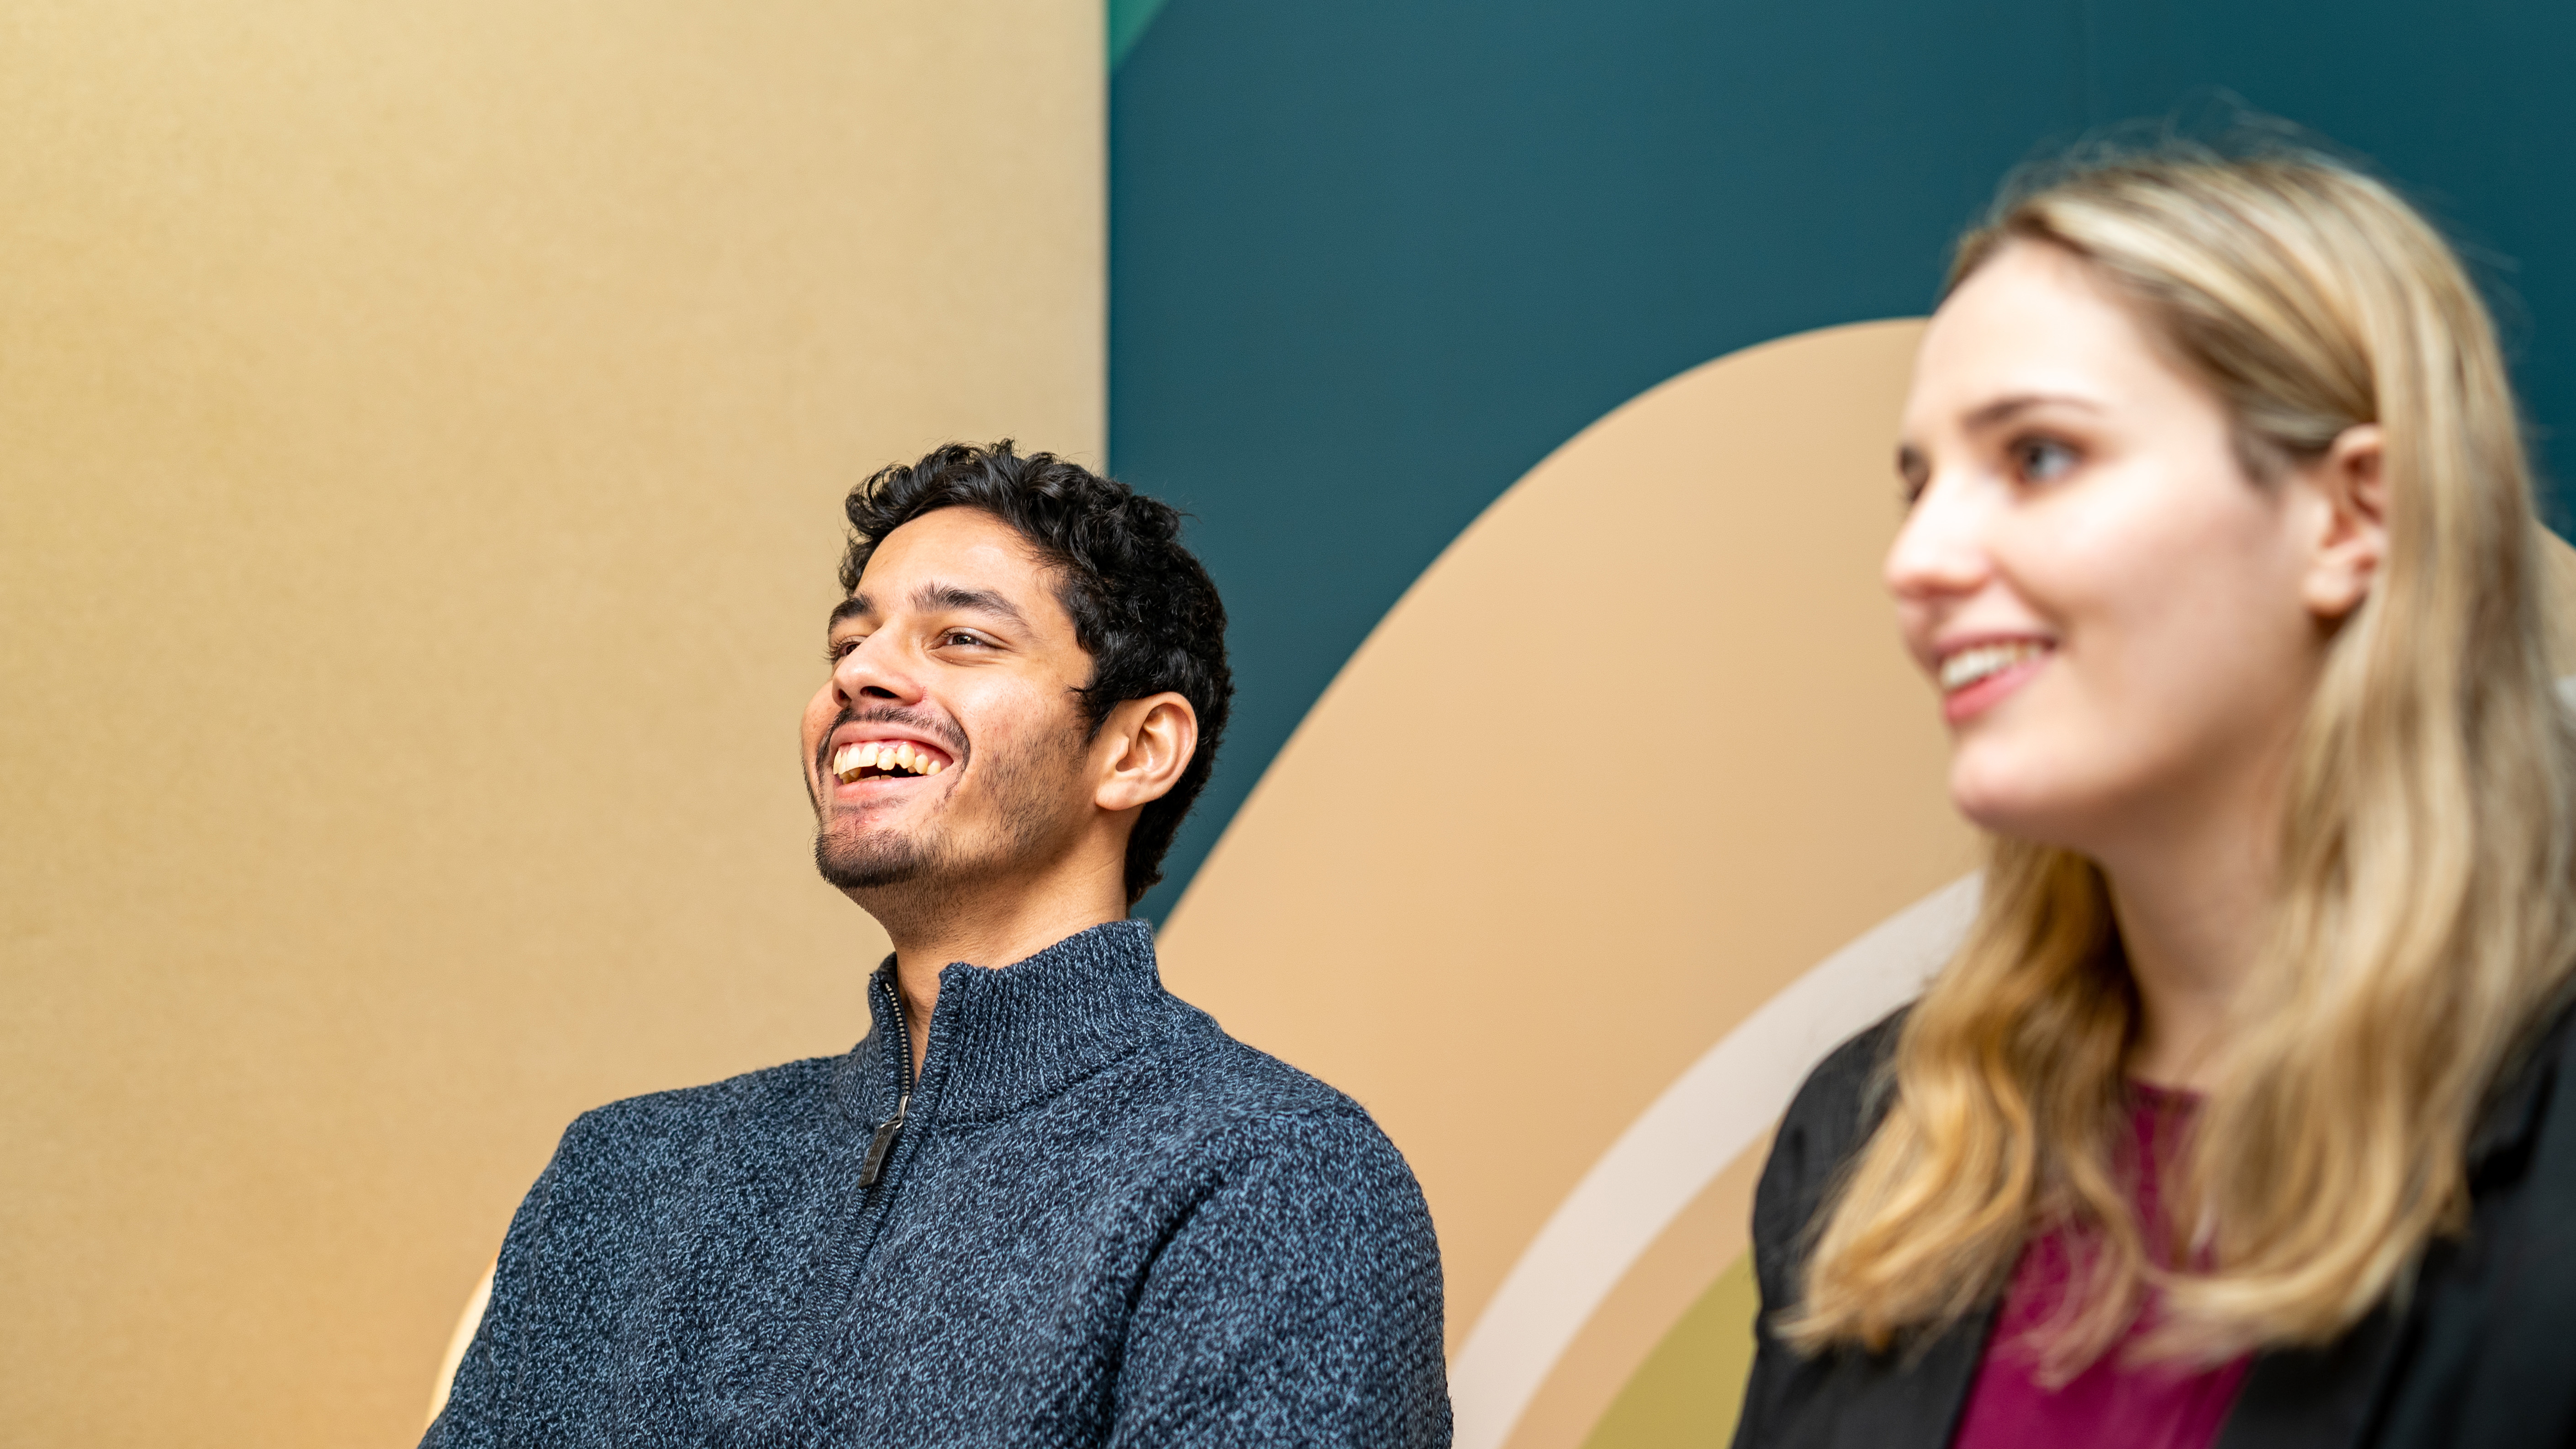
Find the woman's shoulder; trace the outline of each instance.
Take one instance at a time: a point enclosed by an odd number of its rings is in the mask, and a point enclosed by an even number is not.
[[[1802,1233],[1842,1166],[1874,1129],[1887,1104],[1887,1069],[1908,1008],[1901,1008],[1838,1045],[1809,1072],[1783,1118],[1757,1190],[1754,1229],[1757,1248],[1780,1252]]]
[[[1839,1044],[1810,1071],[1785,1114],[1781,1134],[1784,1139],[1794,1133],[1808,1145],[1830,1146],[1836,1162],[1859,1144],[1885,1110],[1889,1063],[1910,1007],[1902,1007]]]
[[[2465,1449],[2576,1442],[2576,1352],[2576,1257],[2564,1228],[2576,1187],[2576,1007],[2561,1003],[2509,1063],[2490,1096],[2469,1147],[2470,1217],[2464,1231],[2429,1244],[2414,1287],[2332,1348],[2259,1361],[2237,1415],[2251,1423],[2289,1423],[2310,1412],[2319,1392],[2378,1403],[2373,1443]]]
[[[2468,1166],[2474,1189],[2523,1176],[2534,1168],[2550,1181],[2576,1183],[2576,1103],[2568,1100],[2567,1078],[2576,1073],[2576,1001],[2562,997],[2522,1050],[2516,1053],[2490,1093],[2468,1144]]]

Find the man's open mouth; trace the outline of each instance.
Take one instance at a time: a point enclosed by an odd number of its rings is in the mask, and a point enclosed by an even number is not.
[[[888,740],[856,742],[844,746],[833,756],[830,771],[842,783],[852,783],[868,779],[925,777],[938,774],[948,767],[948,761],[937,752],[909,741]]]

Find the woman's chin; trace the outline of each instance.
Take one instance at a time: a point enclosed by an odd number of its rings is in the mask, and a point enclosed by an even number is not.
[[[2065,792],[2046,788],[2042,783],[2016,775],[1964,770],[1954,765],[1949,790],[1954,808],[1970,823],[1990,835],[2039,845],[2072,847],[2084,833],[2080,817],[2086,813],[2063,798]]]

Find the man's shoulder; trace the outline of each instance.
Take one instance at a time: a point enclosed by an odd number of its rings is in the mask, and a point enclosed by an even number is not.
[[[1354,1149],[1400,1157],[1366,1109],[1344,1092],[1284,1060],[1234,1038],[1203,1013],[1183,1007],[1190,1019],[1165,1050],[1145,1054],[1121,1089],[1137,1092],[1143,1113],[1164,1133],[1176,1132],[1253,1151],[1302,1151],[1320,1153]]]
[[[1117,1155],[1100,1175],[1123,1185],[1118,1190],[1187,1218],[1202,1244],[1234,1242],[1240,1252],[1244,1233],[1285,1243],[1365,1243],[1388,1263],[1409,1262],[1436,1251],[1427,1203],[1410,1164],[1365,1108],[1352,1097],[1296,1066],[1233,1038],[1209,1023],[1128,1064],[1117,1080],[1099,1083],[1122,1102],[1118,1122],[1105,1133],[1085,1136],[1089,1147]]]
[[[626,1158],[676,1147],[740,1122],[777,1123],[809,1113],[828,1101],[836,1073],[848,1058],[841,1056],[802,1059],[697,1086],[653,1092],[617,1100],[580,1114],[565,1133],[562,1156],[605,1153]]]

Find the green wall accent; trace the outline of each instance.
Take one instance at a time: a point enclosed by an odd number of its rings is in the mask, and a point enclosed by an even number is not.
[[[1112,74],[1117,70],[1166,4],[1168,0],[1106,0],[1108,66]]]
[[[1752,1326],[1760,1306],[1749,1252],[1725,1269],[1645,1360],[1586,1439],[1584,1449],[1678,1449],[1682,1446],[1726,1445],[1734,1431],[1754,1350]]]
[[[2561,0],[2352,0],[2329,8],[2280,0],[1821,0],[1590,0],[1106,0],[1114,75],[1110,88],[1109,462],[1121,478],[1192,513],[1187,538],[1224,593],[1237,695],[1216,770],[1138,914],[1162,920],[1253,785],[1349,656],[1443,548],[1546,454],[1628,399],[1713,357],[1823,326],[1927,311],[1951,242],[2015,163],[2119,118],[2164,115],[2220,87],[2376,158],[2452,223],[2497,287],[2523,400],[2556,466],[2557,522],[2576,513],[2576,188],[2565,184],[2576,132],[2566,79],[2576,56],[2576,6]],[[1540,666],[1496,707],[1541,707],[1563,679]]]

